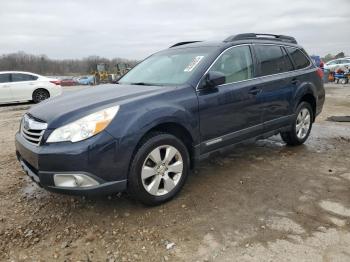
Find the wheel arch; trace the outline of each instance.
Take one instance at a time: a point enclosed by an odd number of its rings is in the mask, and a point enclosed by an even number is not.
[[[297,105],[298,105],[303,102],[306,102],[310,104],[312,108],[313,112],[312,113],[313,118],[312,120],[314,123],[316,116],[316,99],[313,94],[309,93],[305,94],[300,98],[300,99]]]
[[[146,138],[152,133],[158,132],[161,133],[165,133],[173,135],[182,141],[185,145],[188,151],[190,157],[191,167],[191,169],[194,165],[194,141],[195,141],[191,133],[185,126],[180,123],[176,122],[164,122],[162,123],[158,123],[148,129],[142,136],[138,141],[133,153],[133,157],[135,155],[138,149],[143,143]]]
[[[301,85],[298,89],[295,94],[295,98],[294,99],[295,103],[294,108],[294,112],[301,102],[306,102],[310,104],[312,108],[313,112],[313,120],[314,122],[316,117],[317,103],[317,98],[316,94],[317,94],[316,88],[313,84],[309,83],[304,84],[306,85]]]

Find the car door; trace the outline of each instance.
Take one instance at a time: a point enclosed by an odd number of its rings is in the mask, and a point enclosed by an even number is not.
[[[1,73],[0,76],[0,102],[8,102],[12,101],[13,98],[10,86],[10,79],[11,75],[8,73]]]
[[[35,89],[36,80],[38,77],[33,75],[22,73],[12,73],[11,76],[12,81],[11,82],[11,89],[14,99],[14,100],[19,101],[31,100],[33,92]]]
[[[262,130],[262,114],[259,97],[260,90],[256,86],[258,82],[254,77],[254,62],[250,45],[241,45],[228,48],[220,55],[207,72],[218,72],[225,75],[225,83],[216,87],[205,89],[200,89],[197,91],[199,104],[200,128],[201,136],[201,153],[205,153],[230,144],[239,142],[247,138],[258,135]]]
[[[262,105],[264,129],[265,132],[275,130],[288,124],[292,113],[292,99],[293,91],[298,82],[290,73],[293,69],[292,63],[286,51],[280,45],[262,44],[254,44],[254,49],[257,59],[258,65],[258,75],[260,80],[258,86],[261,90],[260,96]]]

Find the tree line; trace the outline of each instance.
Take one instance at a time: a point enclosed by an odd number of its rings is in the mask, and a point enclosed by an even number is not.
[[[97,56],[90,56],[86,58],[78,59],[65,59],[61,60],[48,58],[46,55],[38,55],[28,54],[24,52],[19,52],[15,53],[5,54],[0,56],[0,71],[27,71],[43,75],[59,75],[70,76],[88,74],[96,70],[96,65],[100,63],[104,63],[112,74],[116,69],[118,64],[125,64],[129,67],[133,67],[137,62],[136,60],[132,60],[120,58],[109,59]]]

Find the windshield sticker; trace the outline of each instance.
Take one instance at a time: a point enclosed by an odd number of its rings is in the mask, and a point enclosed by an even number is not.
[[[191,62],[184,70],[184,72],[191,72],[199,63],[203,58],[205,56],[196,56]]]

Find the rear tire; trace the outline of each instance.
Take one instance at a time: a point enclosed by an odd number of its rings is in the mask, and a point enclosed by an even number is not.
[[[301,102],[298,106],[290,130],[285,132],[281,132],[281,137],[282,139],[287,145],[294,146],[303,144],[308,138],[312,128],[313,119],[313,112],[312,108],[310,104],[306,102]]]
[[[189,172],[190,160],[187,148],[181,140],[170,134],[155,132],[150,134],[142,141],[135,154],[131,163],[128,179],[128,191],[132,197],[146,205],[158,205],[170,200],[177,195],[185,183]]]
[[[38,89],[33,92],[32,98],[34,102],[34,103],[38,103],[43,101],[49,98],[50,96],[49,92],[47,90],[43,89]]]

